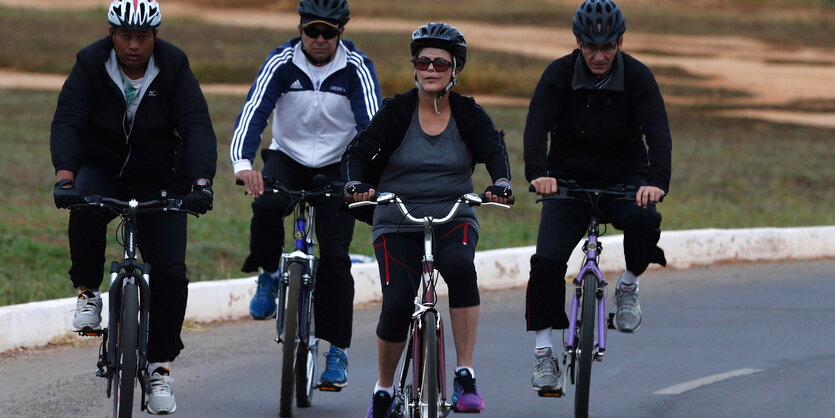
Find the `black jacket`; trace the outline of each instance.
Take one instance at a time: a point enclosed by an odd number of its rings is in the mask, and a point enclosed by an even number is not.
[[[158,37],[155,42],[154,59],[160,71],[148,87],[139,105],[130,132],[123,123],[127,108],[121,86],[117,86],[108,74],[105,65],[113,48],[111,37],[105,37],[82,49],[60,93],[51,129],[51,147],[53,164],[56,171],[63,169],[76,173],[80,166],[90,164],[104,167],[122,180],[141,188],[168,188],[174,192],[185,192],[196,178],[212,179],[215,173],[217,156],[216,141],[206,102],[198,83],[191,70],[185,52]]]
[[[669,192],[672,144],[666,110],[654,76],[646,66],[627,54],[619,52],[612,69],[612,77],[602,89],[598,89],[578,49],[572,53],[552,62],[543,73],[532,98],[524,134],[526,177],[529,181],[539,177],[551,177],[576,180],[587,187],[620,184],[632,175],[639,174],[646,179],[648,184]]]
[[[343,154],[341,167],[344,182],[357,181],[376,185],[389,157],[400,145],[408,129],[415,108],[418,102],[418,89],[413,89],[403,94],[398,94],[383,101],[383,105],[368,125],[356,135]],[[493,181],[503,178],[510,180],[511,174],[503,132],[496,129],[488,115],[472,98],[463,96],[454,92],[449,92],[449,98],[452,115],[455,119],[460,134],[473,156],[473,167],[478,163],[484,163]]]
[[[399,147],[409,127],[414,110],[418,103],[418,89],[413,89],[403,94],[398,94],[385,100],[382,106],[365,128],[355,136],[343,155],[341,167],[344,182],[357,181],[376,186],[391,154]],[[484,163],[493,181],[503,178],[511,180],[511,173],[503,132],[496,129],[488,115],[473,99],[454,92],[449,92],[450,109],[455,120],[460,134],[473,156],[472,167],[477,163]],[[359,219],[369,223],[368,212],[353,211],[354,215]]]

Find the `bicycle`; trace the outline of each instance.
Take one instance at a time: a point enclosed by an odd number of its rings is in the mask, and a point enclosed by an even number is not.
[[[84,203],[70,205],[67,209],[90,207],[96,207],[114,212],[122,219],[117,231],[121,230],[121,240],[117,239],[124,249],[124,256],[121,262],[113,261],[110,268],[109,309],[108,327],[100,330],[85,328],[77,332],[83,336],[101,336],[103,340],[100,344],[96,375],[107,379],[107,397],[113,399],[113,417],[132,417],[135,383],[139,382],[142,389],[140,409],[146,410],[145,376],[142,372],[148,366],[147,353],[150,301],[150,264],[138,262],[137,253],[137,217],[138,213],[158,212],[187,213],[196,216],[200,215],[181,208],[182,199],[168,198],[139,202],[133,199],[126,201],[95,195],[83,196]]]
[[[312,181],[312,187],[306,190],[291,190],[279,184],[276,179],[268,176],[264,177],[264,193],[283,193],[290,196],[294,214],[294,251],[282,253],[280,263],[282,275],[279,281],[277,301],[276,327],[277,337],[275,341],[283,346],[279,414],[282,418],[292,416],[294,390],[296,393],[296,404],[300,407],[311,407],[314,389],[330,391],[340,391],[335,387],[319,388],[316,380],[317,372],[318,338],[315,338],[313,302],[318,258],[314,253],[315,241],[313,232],[315,228],[316,207],[311,204],[314,199],[340,194],[342,190],[342,183],[330,182],[324,175],[315,175]],[[237,185],[243,185],[242,181],[236,181]]]
[[[606,347],[606,329],[614,329],[613,321],[614,313],[606,314],[605,297],[605,289],[608,284],[598,266],[600,255],[603,249],[599,237],[605,233],[605,222],[602,234],[600,228],[603,211],[600,206],[602,196],[608,196],[617,200],[635,201],[637,187],[620,185],[605,189],[595,188],[584,188],[574,181],[558,180],[558,195],[540,197],[536,202],[564,199],[577,200],[589,204],[591,213],[586,240],[582,248],[585,255],[581,270],[573,280],[574,290],[569,318],[569,326],[565,333],[564,344],[562,385],[557,392],[539,392],[539,396],[552,397],[563,397],[568,379],[576,386],[574,408],[576,417],[588,417],[591,370],[593,361],[602,362]],[[597,331],[597,339],[595,342],[595,327]],[[530,191],[535,191],[531,185]]]
[[[375,201],[366,201],[349,204],[350,208],[371,205],[381,205],[396,204],[403,215],[404,220],[424,226],[424,254],[422,260],[422,268],[421,282],[414,301],[415,307],[407,338],[406,350],[401,358],[394,398],[394,416],[429,418],[446,417],[452,409],[452,404],[446,400],[446,385],[444,339],[444,325],[440,314],[436,307],[437,296],[435,288],[438,273],[434,266],[434,227],[448,222],[453,219],[462,203],[471,206],[497,206],[509,209],[509,205],[490,202],[481,195],[473,193],[466,194],[452,202],[449,212],[441,217],[428,216],[416,217],[412,215],[404,200],[393,193],[381,193]],[[408,379],[410,369],[412,380]]]

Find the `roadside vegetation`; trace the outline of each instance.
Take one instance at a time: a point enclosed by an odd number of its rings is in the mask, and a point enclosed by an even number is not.
[[[723,101],[743,94],[733,90],[710,90],[661,84],[664,94],[710,97],[709,105],[694,107],[669,106],[674,143],[674,169],[670,197],[660,206],[665,230],[821,225],[834,225],[835,167],[831,162],[833,130],[711,116],[711,111],[725,107]],[[0,184],[0,305],[64,297],[74,293],[66,276],[69,265],[66,232],[67,211],[57,210],[52,203],[53,172],[49,155],[49,128],[58,92],[0,90]],[[251,200],[234,183],[228,158],[229,137],[244,97],[208,95],[209,104],[219,141],[215,210],[190,223],[189,276],[192,281],[241,277],[240,265],[247,252]],[[74,61],[74,52],[106,32],[101,11],[51,12],[0,8],[0,68],[66,74]],[[161,29],[161,36],[186,49],[198,78],[204,83],[250,83],[268,50],[294,34],[290,32],[222,27],[172,19]],[[522,135],[527,109],[486,106],[498,128],[506,129],[519,203],[509,211],[480,210],[483,231],[479,249],[534,245],[539,214],[533,195],[526,193],[522,157]],[[431,4],[446,16],[523,24],[544,24],[570,15],[569,7],[558,1],[495,2],[487,0],[386,2],[387,10],[380,0],[352,0],[352,7],[371,15],[424,18],[408,14],[420,8],[406,5]],[[529,97],[547,61],[510,54],[473,50],[467,71],[462,74],[461,93]],[[350,35],[375,62],[386,96],[408,89],[412,84],[406,49],[407,38],[400,34]],[[769,26],[761,36],[784,36],[778,32],[795,28],[800,35],[783,38],[812,43],[835,38],[834,31],[812,30],[814,19]],[[746,4],[766,7],[805,5],[796,15],[824,6],[811,0],[773,1],[738,0],[731,2],[730,11],[743,10]],[[371,255],[368,227],[358,223],[351,252]],[[786,105],[794,111],[832,111],[835,101],[823,100]],[[267,0],[196,0],[200,4],[262,6]],[[704,19],[689,24],[704,24],[697,33],[723,33],[725,21]],[[678,67],[653,68],[656,74],[679,78],[694,77]],[[110,231],[107,260],[120,258],[113,224]],[[653,28],[648,15],[629,20],[638,28]],[[487,183],[487,175],[479,166],[476,187],[481,190]],[[660,1],[657,13],[668,12],[675,2]],[[268,7],[291,9],[295,1],[284,0]],[[707,8],[696,11],[713,17],[723,11]],[[650,2],[638,2],[630,7],[649,7]]]

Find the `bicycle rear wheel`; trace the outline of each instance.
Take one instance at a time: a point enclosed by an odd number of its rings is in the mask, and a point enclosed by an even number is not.
[[[134,392],[137,368],[138,309],[138,290],[136,284],[126,280],[122,289],[121,302],[121,314],[117,330],[117,347],[116,358],[118,362],[112,383],[114,408],[113,417],[132,417]]]
[[[575,417],[588,417],[588,412],[591,370],[594,354],[595,346],[594,337],[596,325],[595,320],[597,305],[597,287],[598,281],[597,276],[591,273],[587,273],[583,278],[583,295],[582,299],[579,347],[579,367],[577,383],[575,393]]]
[[[284,316],[283,352],[280,397],[280,417],[292,417],[293,399],[293,394],[295,383],[295,368],[297,349],[298,313],[302,267],[301,263],[290,263],[288,268],[289,280]]]
[[[436,324],[437,321],[435,312],[427,311],[423,319],[424,325],[422,332],[422,360],[420,386],[420,418],[437,418],[439,409],[438,350],[438,344]]]
[[[303,335],[299,335],[300,341],[297,352],[296,363],[296,398],[298,407],[311,407],[313,394],[317,384],[317,370],[318,340],[315,336],[314,323],[314,316],[312,306],[312,288],[303,288],[301,291],[303,295],[304,302],[302,310],[303,316],[299,318],[299,322],[303,321],[307,324],[302,327],[305,330]]]

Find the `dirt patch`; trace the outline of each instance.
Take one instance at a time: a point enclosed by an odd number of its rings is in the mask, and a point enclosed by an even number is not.
[[[651,67],[679,67],[695,77],[682,78],[668,77],[665,82],[683,86],[744,92],[737,97],[722,98],[722,104],[736,106],[736,110],[716,113],[723,116],[755,118],[772,121],[835,128],[835,112],[820,112],[812,114],[802,112],[738,108],[748,106],[786,106],[799,101],[825,101],[835,99],[835,48],[785,47],[749,38],[724,36],[660,35],[629,31],[625,37],[624,50],[631,53]],[[552,59],[565,54],[576,46],[569,27],[544,28],[515,25],[498,25],[466,21],[455,23],[464,32],[473,47],[489,50],[522,54],[533,57]],[[277,29],[294,29],[299,22],[296,14],[257,9],[224,9],[198,6],[180,2],[166,2],[165,9],[166,16],[189,17],[216,24]],[[66,76],[20,73],[0,70],[0,87],[9,88],[58,89]],[[355,16],[348,25],[348,32],[409,32],[426,22]],[[89,8],[102,7],[102,0],[41,0],[35,3],[21,0],[0,0],[0,5],[14,7],[61,8]],[[245,95],[248,86],[225,85],[204,85],[208,93]],[[485,96],[480,98],[486,104],[527,106],[528,100]],[[670,103],[686,105],[705,105],[706,97],[668,96],[664,98]],[[707,7],[708,3],[718,3],[712,0],[695,3],[695,7]]]

